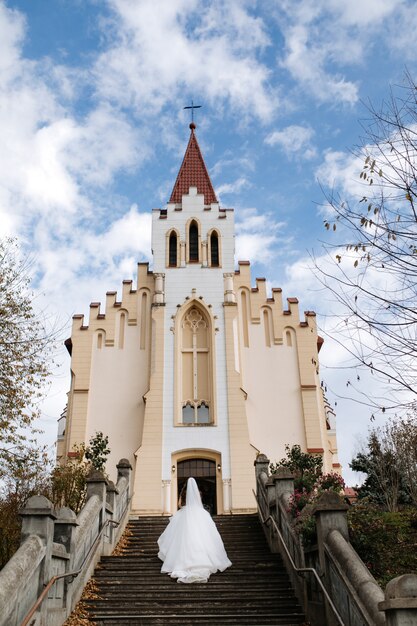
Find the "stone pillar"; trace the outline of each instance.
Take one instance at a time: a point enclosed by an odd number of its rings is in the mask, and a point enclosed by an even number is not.
[[[113,481],[108,481],[106,492],[107,507],[110,514],[111,519],[118,521],[115,517],[116,497],[118,493],[118,490]]]
[[[272,477],[269,477],[265,485],[267,496],[268,505],[269,509],[276,506],[276,502],[275,485]]]
[[[228,304],[232,303],[236,303],[236,296],[234,291],[233,280],[233,273],[224,273],[224,302]]]
[[[254,462],[255,469],[256,483],[256,492],[258,503],[258,507],[261,512],[262,517],[265,519],[269,516],[269,508],[268,493],[267,498],[266,502],[263,493],[264,491],[268,491],[266,485],[269,479],[268,473],[269,467],[269,459],[263,454],[259,454]],[[264,490],[260,489],[261,484],[264,486]]]
[[[231,500],[230,496],[231,484],[231,479],[224,479],[222,480],[223,488],[223,507],[224,513],[230,513],[230,506]]]
[[[181,241],[180,244],[180,265],[181,267],[185,267],[186,265],[186,243],[185,241]]]
[[[57,518],[55,522],[54,533],[54,542],[62,544],[65,548],[69,558],[66,564],[65,571],[67,572],[74,571],[75,547],[75,529],[78,524],[75,513],[69,507],[62,507],[57,514]],[[63,596],[66,608],[70,608],[72,604],[72,597],[73,585],[71,584],[73,580],[71,576],[60,581],[57,581],[56,585],[62,584],[64,591]]]
[[[292,473],[288,468],[284,467],[278,467],[276,471],[271,478],[274,483],[275,491],[275,496],[277,503],[282,502],[287,509],[288,507],[290,497],[294,494],[294,477]]]
[[[113,481],[108,481],[106,492],[106,506],[107,518],[116,522],[120,521],[117,519],[118,515],[116,508],[116,497],[119,492]],[[114,540],[114,536],[116,529],[115,525],[109,524],[108,531],[107,529],[106,535],[110,544],[112,545]]]
[[[415,626],[417,623],[417,574],[406,574],[395,578],[387,584],[385,592],[385,601],[379,603],[378,608],[385,612],[386,620],[386,626]]]
[[[117,481],[119,481],[122,477],[126,477],[129,487],[130,485],[130,478],[132,470],[132,467],[130,463],[127,458],[122,458],[119,462],[116,467],[117,469]]]
[[[347,516],[348,505],[344,503],[340,496],[336,492],[328,491],[322,494],[318,499],[314,507],[312,512],[316,519],[317,531],[317,539],[321,574],[325,576],[325,586],[329,591],[331,587],[330,573],[327,569],[327,563],[325,555],[325,546],[329,533],[333,531],[337,530],[348,543],[349,539]],[[325,601],[326,623],[330,626],[336,625],[334,616],[329,605]]]
[[[171,514],[171,480],[163,480],[162,483],[163,483],[164,501],[164,514]]]
[[[258,482],[258,478],[259,480],[261,474],[264,473],[268,476],[269,466],[270,462],[268,458],[263,454],[259,454],[254,462],[256,479]]]
[[[155,285],[155,290],[153,300],[153,304],[160,305],[165,303],[164,280],[165,274],[161,273],[154,273]]]
[[[73,554],[74,533],[76,526],[78,526],[76,515],[69,507],[63,507],[58,510],[54,528],[54,542],[63,544],[68,554]]]
[[[347,520],[347,512],[349,505],[345,504],[339,495],[332,491],[325,491],[318,499],[314,507],[313,512],[316,518],[317,527],[317,531],[319,546],[324,544],[330,531],[338,530],[346,541],[349,541],[348,525]]]
[[[31,535],[37,535],[44,544],[46,548],[45,555],[40,571],[39,580],[33,580],[32,584],[37,587],[37,595],[40,595],[45,585],[47,584],[54,574],[52,570],[52,553],[54,537],[54,524],[56,517],[53,508],[53,504],[44,496],[32,496],[27,502],[24,508],[18,512],[22,519],[21,544]],[[40,611],[42,616],[41,620],[46,620],[47,602],[43,602],[41,606]]]
[[[208,241],[204,240],[202,242],[201,240],[202,258],[202,266],[207,268],[208,264],[207,243],[207,242]]]
[[[99,528],[101,529],[106,519],[106,495],[107,481],[102,472],[97,470],[93,470],[90,474],[86,481],[87,483],[87,493],[86,497],[88,501],[92,496],[96,496],[100,499],[101,505],[101,510],[100,515]]]

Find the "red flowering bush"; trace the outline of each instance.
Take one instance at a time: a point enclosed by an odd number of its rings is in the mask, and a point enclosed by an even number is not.
[[[288,511],[293,518],[297,518],[306,505],[310,502],[311,495],[312,494],[305,489],[299,490],[296,489],[290,499],[289,507]]]
[[[341,475],[334,473],[327,473],[329,474],[324,474],[319,477],[314,486],[314,489],[320,493],[324,491],[333,491],[339,494],[344,491],[345,487],[345,482]]]

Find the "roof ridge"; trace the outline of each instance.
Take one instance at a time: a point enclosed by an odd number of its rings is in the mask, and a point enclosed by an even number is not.
[[[196,127],[194,123],[190,123],[190,127],[191,131],[190,136],[183,160],[174,185],[169,202],[181,203],[183,195],[188,193],[190,187],[196,187],[199,194],[204,194],[205,205],[218,202],[215,192],[194,131]]]

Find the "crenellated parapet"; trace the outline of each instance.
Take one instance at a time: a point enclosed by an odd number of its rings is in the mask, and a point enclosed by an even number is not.
[[[65,344],[71,356],[71,384],[68,403],[68,417],[63,450],[65,456],[69,454],[75,444],[88,440],[88,414],[91,398],[92,378],[99,359],[102,364],[101,375],[96,383],[108,389],[116,375],[117,366],[113,365],[113,371],[106,371],[103,359],[107,350],[128,352],[134,356],[135,344],[139,350],[145,352],[149,347],[149,333],[152,303],[155,292],[155,276],[149,269],[148,263],[139,263],[137,273],[137,286],[135,290],[132,280],[123,280],[120,297],[116,291],[107,291],[104,308],[99,301],[91,302],[87,324],[84,315],[73,315],[71,337],[66,340]],[[136,332],[137,339],[132,342],[125,340],[130,332]],[[131,360],[135,357],[126,357]]]
[[[233,279],[233,291],[238,308],[241,331],[242,358],[246,368],[250,367],[249,362],[257,364],[256,373],[251,370],[251,378],[245,381],[245,390],[253,396],[257,394],[257,389],[270,375],[269,368],[275,364],[277,375],[281,380],[286,376],[285,390],[291,387],[300,400],[299,409],[303,416],[302,420],[306,447],[309,452],[323,455],[325,467],[330,471],[337,462],[335,437],[331,437],[327,431],[326,416],[320,387],[318,353],[323,342],[317,333],[316,314],[312,311],[305,311],[303,316],[300,315],[298,298],[288,297],[284,303],[281,289],[273,288],[270,297],[267,293],[266,278],[256,278],[254,288],[252,284],[250,265],[249,261],[241,261]],[[272,392],[265,389],[263,395],[270,393],[269,404],[264,406],[266,411],[276,404]],[[289,404],[285,410],[295,415],[296,407]],[[290,376],[290,362],[296,363],[296,371]],[[252,378],[260,376],[257,386],[253,384]],[[271,380],[271,390],[279,383]],[[281,403],[284,396],[284,387],[280,394]],[[257,402],[267,402],[263,398],[257,398]]]
[[[267,297],[266,278],[256,278],[255,282],[256,286],[252,288],[250,265],[250,261],[239,261],[239,268],[234,275],[234,291],[237,297],[240,292],[245,291],[247,298],[248,322],[255,325],[261,323],[262,314],[264,310],[271,313],[273,336],[273,344],[278,345],[285,343],[285,329],[291,329],[297,334],[297,341],[301,340],[302,345],[307,346],[315,359],[323,340],[317,336],[316,314],[312,311],[304,311],[304,318],[300,319],[298,298],[292,297],[287,298],[287,308],[284,308],[281,288],[272,288],[272,297]]]
[[[149,263],[138,263],[137,280],[137,288],[133,289],[133,280],[124,280],[122,284],[122,295],[121,300],[118,300],[118,291],[110,291],[106,292],[106,296],[104,312],[101,309],[101,302],[94,302],[90,303],[90,307],[88,324],[85,324],[85,316],[81,314],[76,314],[73,316],[72,333],[72,337],[78,332],[88,331],[91,333],[101,329],[106,332],[106,345],[114,345],[116,323],[115,322],[117,314],[123,310],[127,315],[127,326],[133,326],[137,325],[140,314],[140,293],[145,290],[149,293],[151,302],[155,289],[155,282],[153,272],[149,271]]]

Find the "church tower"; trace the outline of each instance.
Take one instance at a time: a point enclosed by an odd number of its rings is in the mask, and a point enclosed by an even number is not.
[[[234,211],[220,206],[203,159],[192,122],[189,142],[169,201],[165,208],[152,211],[153,272],[144,264],[138,264],[137,288],[133,288],[132,281],[124,281],[121,301],[115,292],[108,292],[104,314],[97,303],[91,303],[88,327],[81,316],[74,316],[72,334],[66,344],[71,356],[71,381],[65,431],[58,439],[58,457],[62,460],[73,454],[73,445],[87,440],[99,430],[108,435],[111,454],[107,465],[109,472],[121,457],[128,458],[134,468],[134,492],[131,509],[141,514],[171,513],[176,510],[179,490],[189,476],[197,478],[205,502],[213,513],[246,512],[255,509],[253,462],[260,451],[276,462],[284,455],[286,445],[299,444],[303,450],[322,455],[324,471],[340,471],[337,455],[334,416],[325,403],[318,378],[318,351],[321,345],[313,312],[306,312],[300,321],[297,298],[290,298],[284,310],[280,289],[273,289],[271,298],[267,296],[265,278],[256,278],[256,287],[251,286],[250,263],[242,260],[235,271]]]

